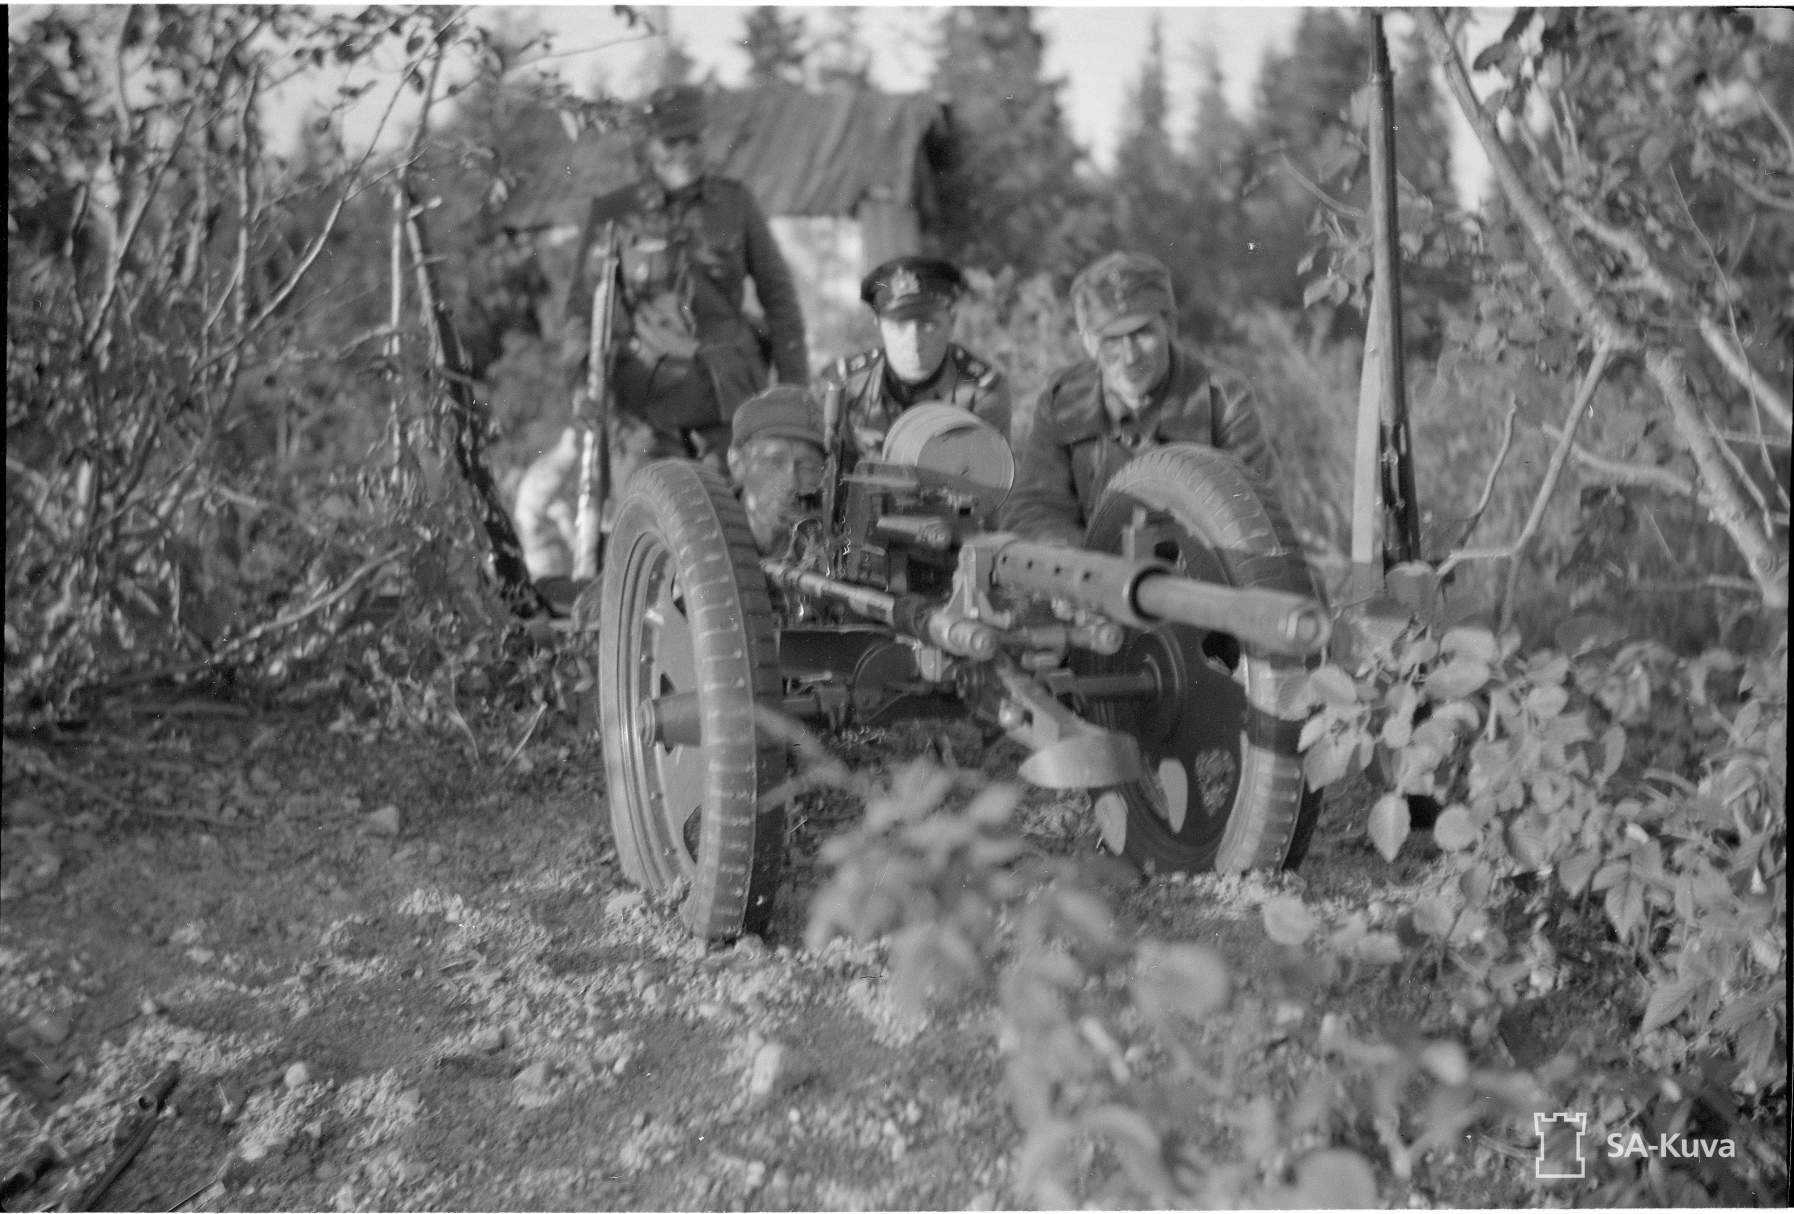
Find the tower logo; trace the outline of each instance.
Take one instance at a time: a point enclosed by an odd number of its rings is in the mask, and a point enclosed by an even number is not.
[[[1584,1179],[1586,1174],[1586,1161],[1583,1148],[1587,1117],[1585,1113],[1559,1112],[1550,1114],[1534,1113],[1535,1131],[1538,1137],[1538,1152],[1535,1164],[1535,1173],[1538,1179]]]

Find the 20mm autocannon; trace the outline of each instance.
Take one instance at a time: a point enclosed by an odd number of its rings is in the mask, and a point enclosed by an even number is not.
[[[1285,520],[1266,507],[1250,476],[1225,454],[1181,444],[1145,453],[1119,471],[1090,516],[1084,549],[1051,546],[989,528],[1007,483],[1007,448],[993,432],[945,443],[916,440],[912,426],[907,443],[895,428],[882,458],[830,476],[813,515],[795,525],[779,553],[757,552],[742,508],[723,479],[695,465],[663,461],[640,470],[626,489],[610,540],[598,611],[599,697],[612,826],[627,876],[652,890],[686,881],[685,921],[709,938],[763,928],[774,904],[785,837],[784,805],[773,793],[787,775],[786,732],[771,726],[782,715],[823,731],[924,716],[973,717],[1030,749],[1017,774],[1044,787],[1088,789],[1105,846],[1147,868],[1194,871],[1282,865],[1300,859],[1318,802],[1304,790],[1297,751],[1306,660],[1326,643],[1330,627]],[[957,411],[934,419],[957,432],[981,424]]]

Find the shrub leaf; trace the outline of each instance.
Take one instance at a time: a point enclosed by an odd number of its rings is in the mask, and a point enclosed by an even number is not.
[[[1380,798],[1370,811],[1368,828],[1371,839],[1386,860],[1393,861],[1410,830],[1410,817],[1405,797],[1398,793],[1389,793]]]

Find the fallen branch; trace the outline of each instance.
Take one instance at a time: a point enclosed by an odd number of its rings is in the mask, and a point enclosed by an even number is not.
[[[291,627],[341,601],[360,583],[404,553],[407,547],[400,545],[367,560],[332,590],[297,610],[278,617],[227,641],[214,650],[207,664],[214,662],[268,635]]]

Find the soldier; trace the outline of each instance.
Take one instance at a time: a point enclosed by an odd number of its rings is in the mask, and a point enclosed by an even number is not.
[[[730,477],[740,493],[757,547],[769,555],[782,549],[790,534],[792,524],[814,509],[825,469],[824,440],[819,412],[803,389],[779,384],[747,400],[734,415],[731,442],[727,458]]]
[[[1040,393],[1032,425],[1017,454],[1016,482],[1002,512],[1001,526],[1031,538],[1080,545],[1089,514],[1109,480],[1120,467],[1142,451],[1165,442],[1192,441],[1228,451],[1256,476],[1267,509],[1280,516],[1273,456],[1247,382],[1208,362],[1173,338],[1174,302],[1169,271],[1151,256],[1117,252],[1102,257],[1079,274],[1070,291],[1086,359],[1056,373]]]
[[[861,297],[877,318],[881,345],[834,362],[820,376],[819,391],[836,384],[842,389],[852,459],[877,455],[890,426],[901,413],[914,404],[935,400],[966,408],[1008,437],[1010,428],[1010,393],[1001,372],[951,340],[957,301],[964,288],[964,277],[952,263],[938,259],[901,256],[874,269],[861,282]]]
[[[652,458],[692,456],[723,470],[731,417],[741,402],[765,385],[769,357],[781,383],[804,383],[809,371],[801,305],[790,272],[756,201],[740,182],[708,172],[702,143],[705,121],[703,93],[691,86],[668,86],[653,92],[646,106],[647,137],[641,150],[647,171],[640,181],[594,200],[585,226],[568,301],[567,361],[581,383],[580,362],[587,356],[593,283],[590,254],[608,223],[620,237],[622,287],[614,333],[612,484],[620,488],[634,467]],[[744,283],[750,278],[765,316],[766,338],[743,313]]]

